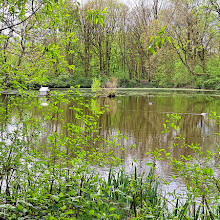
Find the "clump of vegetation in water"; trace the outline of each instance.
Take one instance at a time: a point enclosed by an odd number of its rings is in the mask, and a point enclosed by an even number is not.
[[[112,98],[116,96],[116,95],[118,80],[116,77],[112,77],[110,81],[109,79],[106,83],[106,93],[107,97]]]
[[[118,80],[116,77],[112,77],[112,78],[107,80],[105,87],[105,92],[107,97],[112,98],[116,96],[116,95]],[[93,82],[91,86],[91,89],[94,94],[95,92],[95,96],[100,96],[102,92],[101,82],[101,78],[95,78],[97,77],[93,78]]]

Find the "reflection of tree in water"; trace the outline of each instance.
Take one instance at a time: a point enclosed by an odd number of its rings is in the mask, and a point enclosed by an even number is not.
[[[98,119],[99,124],[100,134],[106,138],[116,134],[119,129],[123,135],[129,138],[120,142],[120,148],[114,150],[121,156],[121,146],[124,146],[125,150],[123,154],[123,158],[137,159],[141,164],[151,159],[144,154],[150,149],[164,148],[171,153],[174,158],[181,154],[187,155],[191,152],[190,148],[172,147],[173,143],[179,143],[174,137],[179,134],[173,131],[168,133],[162,134],[163,126],[167,119],[167,113],[180,113],[182,118],[179,124],[180,128],[180,133],[185,137],[184,141],[188,144],[195,143],[199,143],[205,149],[209,150],[215,147],[215,143],[219,143],[219,137],[212,135],[217,131],[217,127],[214,121],[200,113],[210,112],[219,106],[219,101],[214,98],[208,100],[203,96],[188,97],[181,95],[172,96],[155,95],[151,95],[144,96],[120,96],[115,99],[103,98],[99,98],[94,100],[93,106],[95,110],[99,110],[104,106],[108,105],[108,111]],[[51,110],[50,103],[54,101],[53,99],[48,102],[48,106],[42,107],[38,99],[30,100],[25,108],[18,104],[21,100],[13,98],[2,99],[3,107],[7,109],[9,103],[16,102],[6,111],[14,112],[9,114],[15,121],[19,122],[24,115],[38,120],[44,130],[41,135],[42,143],[46,144],[48,136],[53,132],[60,134],[69,135],[65,127],[67,123],[73,122],[79,125],[83,126],[82,121],[74,119],[75,113],[72,107],[77,106],[77,102],[72,101],[67,103],[61,101],[57,101],[56,105],[59,110],[61,110],[61,114],[57,114]],[[51,111],[51,117],[58,119],[56,120],[49,120],[46,122],[42,121],[43,115]],[[36,128],[32,126],[29,131],[30,138]],[[131,150],[129,146],[136,144],[136,148]],[[85,113],[92,114],[88,109],[84,109]],[[8,122],[11,122],[9,117]],[[179,144],[183,142],[181,140]]]
[[[101,100],[102,106],[107,106],[107,109],[110,110],[105,113],[108,114],[109,114],[109,111],[111,115],[114,116],[117,114],[118,106],[118,102],[116,98],[105,98]]]
[[[178,143],[175,139],[176,133],[173,131],[165,134],[161,134],[163,127],[163,123],[165,123],[167,119],[167,113],[180,113],[182,118],[179,124],[180,128],[180,133],[185,137],[184,141],[188,144],[195,143],[199,143],[203,147],[209,149],[217,144],[218,138],[213,139],[213,135],[216,131],[217,127],[214,122],[201,114],[202,113],[210,109],[210,105],[212,105],[213,100],[208,101],[205,98],[205,105],[202,101],[204,97],[195,97],[175,96],[171,97],[161,96],[131,96],[127,97],[120,97],[121,103],[118,103],[118,110],[117,114],[112,115],[110,111],[109,115],[104,115],[100,120],[100,125],[107,138],[110,134],[112,129],[118,129],[131,140],[131,144],[137,143],[138,147],[133,152],[139,160],[145,158],[145,152],[150,149],[163,148],[170,151],[174,157],[180,154],[188,155],[192,151],[188,148],[172,147],[174,141]],[[127,145],[129,141],[126,141],[125,145]],[[149,104],[151,101],[152,105]],[[199,103],[201,104],[199,108]]]

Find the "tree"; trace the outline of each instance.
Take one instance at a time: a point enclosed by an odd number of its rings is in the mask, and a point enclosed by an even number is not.
[[[52,67],[58,75],[58,69],[65,67],[66,63],[61,54],[61,50],[57,44],[59,32],[59,22],[61,24],[66,15],[65,4],[64,0],[59,2],[49,1],[41,2],[35,1],[30,2],[22,1],[12,1],[7,6],[5,2],[1,2],[2,9],[1,10],[1,34],[0,34],[2,45],[0,54],[1,58],[1,73],[4,83],[6,89],[9,85],[17,88],[22,85],[34,83],[43,83],[45,74]],[[46,59],[49,62],[45,62]]]
[[[204,8],[201,8],[198,1],[181,1],[177,0],[172,2],[172,5],[168,10],[170,11],[164,16],[168,16],[169,24],[167,28],[167,32],[172,39],[172,45],[178,56],[181,61],[188,70],[190,74],[195,75],[200,75],[206,73],[206,63],[208,52],[209,46],[214,36],[214,29],[212,23],[213,19],[211,15],[211,11]],[[196,69],[198,67],[202,69],[197,74]],[[173,7],[173,12],[171,15],[170,12],[172,6]]]

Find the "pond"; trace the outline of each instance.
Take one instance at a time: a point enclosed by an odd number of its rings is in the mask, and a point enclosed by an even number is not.
[[[214,112],[220,114],[220,94],[217,92],[203,92],[176,90],[157,90],[145,89],[133,90],[119,89],[117,97],[112,99],[103,97],[95,98],[92,104],[94,109],[99,110],[106,105],[108,109],[99,119],[98,122],[100,128],[99,132],[105,139],[112,139],[119,133],[128,138],[120,140],[118,148],[115,150],[119,157],[123,158],[125,168],[126,172],[131,172],[137,165],[139,174],[148,173],[149,169],[148,163],[153,162],[153,158],[145,153],[150,150],[159,149],[165,149],[174,158],[181,154],[186,156],[193,153],[189,147],[180,148],[183,140],[187,145],[194,143],[200,145],[203,151],[207,150],[212,151],[216,150],[216,145],[220,143],[220,137],[215,133],[220,132],[219,127],[214,120],[209,118],[209,113]],[[42,140],[42,144],[46,143],[48,136],[53,132],[66,133],[65,125],[72,120],[73,116],[72,111],[69,110],[70,103],[61,103],[59,106],[63,115],[61,121],[53,121],[49,124],[44,124],[44,133],[40,136]],[[156,167],[157,175],[170,183],[166,185],[165,190],[169,192],[173,190],[180,192],[185,192],[184,184],[180,178],[172,179],[173,171],[167,160],[156,161]],[[15,114],[20,114],[19,112],[25,111],[25,115],[33,115],[40,118],[41,111],[46,111],[50,106],[50,100],[37,98],[41,106],[40,110],[37,106],[30,106],[26,109],[14,110]],[[180,128],[177,132],[173,130],[164,134],[164,125],[167,119],[167,114],[177,114],[182,117],[178,124]],[[86,101],[91,95],[90,90],[85,89],[80,91]],[[180,141],[179,146],[174,147],[173,145],[176,141],[175,137],[181,134],[184,139]],[[4,96],[2,100],[6,107],[9,98]],[[12,118],[13,124],[17,126],[16,121],[16,117]],[[12,132],[13,128],[12,124],[7,129]],[[120,151],[122,147],[125,151]]]
[[[214,120],[209,118],[209,114],[212,112],[220,113],[220,95],[217,93],[188,91],[171,91],[149,90],[129,91],[124,90],[119,93],[116,99],[111,99],[101,98],[96,101],[100,106],[109,105],[109,111],[100,120],[100,125],[105,136],[107,138],[115,134],[118,129],[122,134],[128,138],[120,143],[125,149],[123,157],[124,157],[125,168],[129,173],[135,166],[139,167],[139,173],[148,172],[149,167],[146,164],[153,161],[152,157],[146,154],[149,150],[160,149],[164,149],[171,154],[172,158],[177,158],[181,154],[185,156],[193,153],[191,149],[186,147],[182,148],[179,146],[174,147],[173,144],[177,142],[175,137],[181,134],[187,146],[193,143],[200,145],[203,151],[209,150],[213,152],[216,148],[216,145],[220,143],[220,137],[215,133],[219,132],[219,127]],[[180,178],[172,179],[173,171],[167,160],[156,161],[156,168],[158,176],[171,183],[166,186],[168,192],[174,190],[185,193],[184,184]],[[163,124],[168,120],[167,114],[177,114],[181,116],[181,120],[178,124],[180,128],[178,132],[172,131],[165,133],[161,132],[165,130]],[[137,145],[134,150],[129,147],[133,145]]]

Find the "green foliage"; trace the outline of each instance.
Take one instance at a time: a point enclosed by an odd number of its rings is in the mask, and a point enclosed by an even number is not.
[[[141,87],[142,87],[142,85],[140,81],[141,80],[135,79],[130,79],[132,80],[126,79],[121,79],[119,82],[120,87],[126,88]]]
[[[14,88],[19,90],[19,96],[7,97],[2,101],[0,111],[0,200],[0,217],[6,219],[144,219],[219,219],[219,182],[212,164],[219,159],[219,146],[215,152],[207,151],[203,152],[198,144],[186,144],[178,126],[180,119],[179,115],[168,115],[168,120],[163,124],[165,133],[174,131],[174,144],[172,148],[190,148],[193,153],[186,156],[180,154],[177,159],[172,158],[164,149],[156,149],[150,153],[156,160],[168,159],[173,166],[174,174],[173,178],[180,176],[187,185],[188,196],[182,205],[177,197],[174,211],[169,211],[158,189],[158,181],[154,176],[155,164],[150,164],[152,170],[147,177],[137,176],[137,167],[130,177],[122,171],[118,172],[110,170],[107,181],[90,168],[94,165],[106,165],[113,166],[121,163],[114,153],[114,147],[118,145],[116,140],[104,140],[100,135],[97,120],[106,111],[93,100],[84,102],[77,90],[69,91],[66,95],[55,93],[50,99],[49,103],[38,100],[37,96],[23,93],[21,89],[34,88],[44,85],[52,87],[70,87],[76,85],[83,87],[92,87],[94,92],[99,92],[102,80],[92,77],[101,74],[105,81],[114,75],[123,80],[119,84],[124,87],[142,87],[140,79],[148,80],[148,85],[159,86],[209,88],[219,89],[220,82],[219,67],[219,41],[218,26],[219,22],[216,18],[216,1],[210,2],[211,6],[204,1],[202,7],[194,6],[190,8],[197,0],[173,5],[176,10],[187,12],[178,20],[178,13],[174,14],[174,20],[168,24],[154,11],[156,20],[151,17],[147,21],[129,22],[136,18],[147,17],[143,14],[135,14],[142,10],[132,9],[131,18],[125,5],[116,2],[103,10],[102,5],[96,9],[88,7],[82,8],[69,1],[32,1],[31,7],[28,1],[0,1],[1,10],[0,14],[2,25],[0,32],[0,78],[2,89]],[[65,111],[71,112],[74,117],[66,124],[64,123]],[[46,134],[45,126],[52,124],[50,133]],[[220,117],[213,113],[211,117],[218,121]],[[183,10],[185,3],[189,7],[187,11]],[[165,33],[165,26],[161,27],[161,22],[168,26]],[[68,103],[68,107],[64,110],[63,103]],[[45,142],[40,141],[45,134]],[[214,168],[219,172],[219,164]],[[109,93],[115,95],[115,90]],[[166,58],[169,53],[170,59]]]
[[[126,174],[124,170],[115,171],[111,168],[104,178],[96,170],[99,165],[117,166],[122,161],[115,156],[114,149],[118,144],[117,140],[124,138],[120,133],[114,137],[113,141],[103,139],[100,135],[97,119],[103,115],[106,109],[97,106],[94,100],[85,100],[77,90],[73,89],[64,94],[55,92],[48,101],[47,105],[41,105],[44,100],[40,100],[35,94],[20,92],[20,96],[9,96],[4,98],[1,103],[0,113],[1,131],[0,159],[1,177],[1,192],[0,217],[4,219],[100,219],[124,219],[128,218],[139,219],[202,219],[219,219],[219,181],[213,169],[213,162],[219,159],[219,146],[214,153],[209,151],[203,152],[198,144],[186,144],[178,125],[181,121],[181,117],[176,114],[169,114],[164,126],[164,133],[172,132],[175,136],[173,148],[190,148],[193,153],[186,156],[180,154],[178,158],[174,159],[163,149],[156,149],[150,152],[154,158],[154,162],[146,164],[151,168],[147,175],[138,175],[139,167],[135,167],[133,174]],[[155,160],[168,159],[173,166],[173,178],[180,177],[187,186],[188,196],[184,203],[174,196],[176,204],[174,209],[168,209],[168,205],[159,188],[159,179],[155,176],[156,169]],[[220,116],[213,112],[211,117],[219,122]],[[66,118],[69,111],[74,116],[71,120]],[[53,124],[52,129],[48,131],[47,124]],[[42,136],[46,137],[46,141],[42,141]],[[219,165],[214,168],[219,170]],[[95,164],[96,168],[92,169]]]
[[[81,88],[90,88],[92,83],[92,78],[89,77],[87,78],[76,76],[78,77],[74,76],[65,75],[61,75],[58,77],[50,76],[46,77],[49,79],[43,84],[53,88],[70,88],[72,86],[76,87],[74,86],[80,85]]]
[[[165,35],[165,31],[166,27],[165,25],[157,34],[157,35],[152,37],[150,40],[150,46],[148,47],[148,51],[153,54],[156,55],[156,51],[157,49],[161,49],[165,42],[168,41],[170,44],[171,42],[171,38]]]
[[[0,73],[0,79],[3,89],[14,88],[34,88],[40,85],[48,85],[54,87],[67,87],[81,83],[81,87],[90,87],[94,76],[99,75],[106,80],[114,76],[125,82],[118,84],[123,87],[141,87],[139,80],[147,81],[147,85],[158,87],[185,87],[219,89],[219,59],[218,49],[219,41],[218,20],[216,16],[216,1],[203,1],[199,4],[195,4],[197,1],[187,5],[187,0],[176,5],[174,1],[170,1],[170,7],[175,7],[173,20],[166,19],[172,10],[162,8],[163,13],[149,12],[154,14],[153,18],[147,17],[142,23],[135,19],[146,17],[144,10],[131,9],[131,13],[126,5],[117,1],[89,1],[83,5],[70,1],[32,1],[32,7],[25,1],[9,1],[6,5],[5,1],[0,2],[2,10],[0,14],[3,21],[0,33],[0,62],[1,66]],[[185,7],[189,7],[186,15],[180,16]],[[190,27],[186,26],[189,16],[191,20]],[[144,7],[137,2],[137,8]],[[150,11],[152,7],[145,5]]]
[[[210,59],[208,63],[208,70],[207,70],[209,74],[208,73],[208,77],[204,77],[203,82],[205,88],[218,89],[220,89],[220,59],[219,57],[215,57],[211,59]]]
[[[97,77],[93,78],[93,81],[91,87],[92,92],[96,93],[96,95],[100,95],[99,94],[101,91],[101,79],[99,78],[95,78]]]
[[[107,13],[107,8],[105,8],[105,9],[101,11],[102,10],[95,9],[91,10],[87,10],[87,17],[86,17],[89,21],[94,23],[95,25],[99,23],[100,23],[101,26],[103,26],[105,17],[106,14],[107,16],[108,11]]]
[[[147,216],[152,219],[163,214],[162,210],[163,202],[159,196],[158,187],[158,182],[152,170],[147,177],[137,177],[137,167],[133,175],[128,175],[123,171],[116,172],[111,169],[108,174],[108,180],[102,177],[90,166],[103,164],[118,165],[121,161],[115,157],[113,150],[117,143],[115,138],[114,141],[105,140],[99,136],[97,120],[105,111],[105,109],[94,109],[89,101],[84,102],[83,98],[77,90],[71,90],[64,94],[54,93],[47,105],[40,105],[38,98],[32,94],[20,93],[21,96],[9,96],[2,104],[0,117],[1,125],[1,147],[0,151],[1,183],[1,194],[0,217],[4,219],[88,219],[92,218],[101,219],[123,219],[128,217],[136,217],[143,218]],[[47,136],[47,141],[42,143],[40,137],[45,134],[44,126],[50,122],[55,126]],[[62,124],[66,116],[65,111],[72,111],[74,118],[67,124]],[[67,109],[62,108],[64,102],[69,104]],[[4,132],[9,125],[14,129]],[[59,132],[62,125],[65,131]],[[103,146],[108,147],[109,151],[104,150]],[[122,138],[119,132],[116,138]]]
[[[171,59],[170,62],[165,63],[167,64],[162,63],[160,67],[158,69],[156,75],[155,73],[154,83],[156,87],[173,88],[171,87],[180,88],[204,88],[204,84],[203,80],[205,76],[203,77],[196,77],[189,74],[186,68],[180,61],[176,60],[175,61]]]
[[[219,146],[214,152],[208,151],[203,151],[199,145],[194,143],[190,144],[185,143],[185,139],[181,134],[178,124],[181,119],[180,115],[168,114],[168,120],[163,124],[164,128],[163,133],[171,132],[175,134],[173,146],[169,146],[176,149],[181,148],[190,148],[192,151],[192,153],[185,156],[181,154],[176,158],[172,158],[169,152],[167,152],[163,149],[151,151],[149,151],[156,160],[161,160],[165,158],[169,160],[175,173],[173,177],[174,179],[180,176],[186,185],[187,189],[187,195],[185,204],[179,205],[179,200],[178,197],[176,201],[176,205],[173,215],[172,213],[170,219],[190,219],[192,216],[195,219],[218,219],[219,217],[219,211],[218,213],[220,190],[219,192],[219,180],[216,176],[216,174],[219,170],[219,165],[215,166],[215,172],[213,168],[214,166],[214,161],[219,159]],[[211,117],[214,119],[218,120],[219,118],[216,113],[213,113]],[[194,211],[191,213],[191,206]],[[202,212],[201,207],[203,207],[203,211]],[[175,199],[175,194],[173,196]]]

